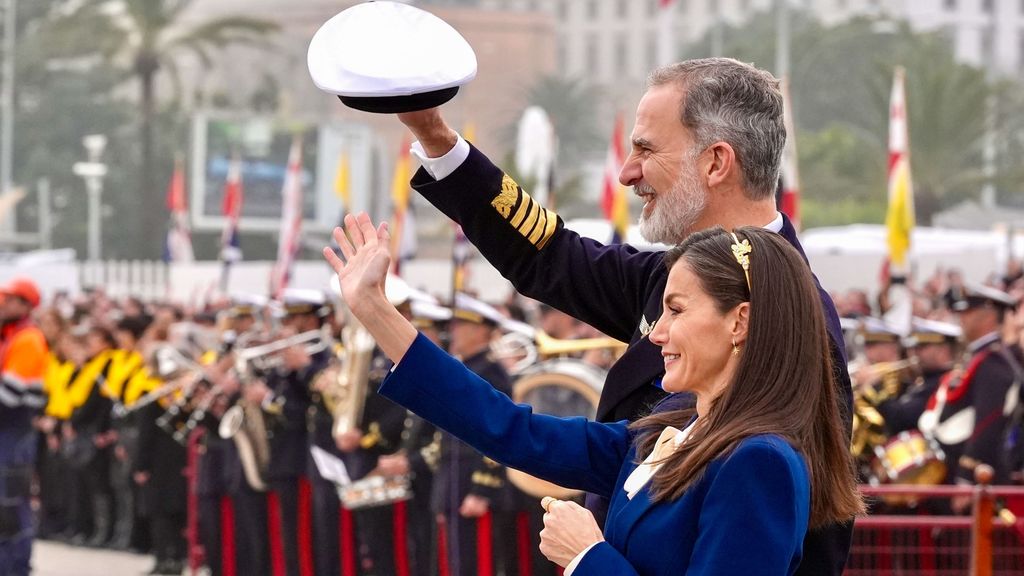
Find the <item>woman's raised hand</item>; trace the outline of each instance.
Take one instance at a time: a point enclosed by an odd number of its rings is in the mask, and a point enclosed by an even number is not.
[[[391,261],[389,248],[390,244],[390,236],[386,222],[382,222],[376,229],[365,211],[354,215],[346,215],[344,219],[344,230],[340,227],[334,229],[333,236],[343,256],[339,257],[330,246],[323,249],[324,257],[338,275],[342,295],[350,309],[358,317],[361,310],[365,309],[375,302],[386,302],[384,287]]]

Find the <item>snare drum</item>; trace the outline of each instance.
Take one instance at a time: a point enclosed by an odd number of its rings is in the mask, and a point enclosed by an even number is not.
[[[412,499],[412,491],[409,475],[387,476],[372,475],[343,486],[337,486],[338,494],[342,504],[346,509],[351,510],[382,506]]]
[[[947,470],[943,452],[936,441],[931,438],[927,438],[918,431],[904,431],[888,441],[884,447],[875,446],[876,459],[873,466],[877,480],[882,483],[897,484],[940,485],[945,479]]]

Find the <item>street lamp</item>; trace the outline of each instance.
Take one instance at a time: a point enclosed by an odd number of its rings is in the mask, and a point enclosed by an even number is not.
[[[95,261],[100,260],[101,248],[101,196],[103,185],[103,179],[107,173],[107,166],[99,160],[106,146],[107,140],[105,135],[97,134],[83,137],[83,145],[87,150],[88,162],[78,162],[73,165],[73,172],[84,179],[88,195],[88,260]]]

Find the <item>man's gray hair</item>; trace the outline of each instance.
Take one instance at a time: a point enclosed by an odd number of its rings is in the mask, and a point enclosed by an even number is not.
[[[676,83],[683,91],[680,115],[682,124],[693,131],[697,144],[701,150],[718,141],[726,142],[735,150],[744,179],[745,194],[752,200],[761,200],[772,197],[777,190],[782,150],[785,145],[786,133],[783,115],[783,101],[778,81],[769,73],[730,58],[705,58],[685,61],[656,69],[648,76],[647,88]]]

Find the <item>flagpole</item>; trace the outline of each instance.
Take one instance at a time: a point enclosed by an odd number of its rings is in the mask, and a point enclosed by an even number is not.
[[[675,61],[675,46],[674,37],[675,15],[675,0],[659,0],[657,45],[658,65],[663,66],[669,65]]]

